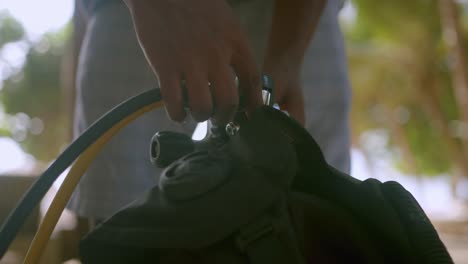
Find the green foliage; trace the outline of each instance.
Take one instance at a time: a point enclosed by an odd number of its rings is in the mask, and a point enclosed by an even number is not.
[[[65,142],[66,133],[69,122],[63,103],[61,84],[61,64],[64,45],[70,29],[66,28],[61,31],[45,34],[37,43],[32,43],[27,52],[25,65],[17,73],[4,80],[3,87],[0,91],[0,100],[6,113],[10,115],[9,119],[13,121],[8,130],[4,128],[1,134],[10,134],[20,142],[25,151],[32,154],[40,160],[48,161],[56,157]],[[42,133],[36,130],[43,125]],[[36,123],[32,122],[33,117]]]
[[[441,140],[441,135],[436,130],[427,128],[431,128],[431,122],[426,115],[416,108],[412,112],[414,116],[411,120],[405,127],[405,131],[409,141],[411,149],[415,153],[414,157],[416,162],[416,167],[424,169],[424,174],[429,176],[438,174],[449,171],[451,168],[451,162],[449,158],[447,146],[444,140]]]
[[[41,115],[51,112],[58,112],[60,109],[60,78],[59,74],[61,58],[61,51],[49,44],[48,38],[44,37],[40,42],[30,49],[26,57],[26,63],[20,72],[5,81],[2,93],[5,110],[9,113],[24,112],[30,115],[34,114]],[[46,47],[50,45],[50,49]]]
[[[372,38],[380,39],[386,42],[399,43],[402,41],[412,39],[420,34],[440,35],[440,23],[437,0],[418,0],[408,1],[404,0],[382,1],[377,2],[372,0],[355,0],[354,3],[358,13],[359,26],[366,25],[371,33]]]
[[[452,140],[439,132],[436,128],[433,116],[427,110],[428,103],[423,95],[428,94],[440,108],[445,119],[449,121],[458,119],[458,113],[452,90],[446,50],[442,40],[441,25],[438,8],[438,0],[422,0],[406,1],[402,0],[390,1],[354,0],[353,3],[358,13],[356,22],[346,31],[350,74],[354,92],[353,100],[352,119],[353,133],[359,135],[370,129],[383,128],[391,132],[395,124],[402,127],[416,164],[412,164],[424,175],[433,175],[448,172],[453,165],[447,147],[447,140]],[[406,109],[409,120],[400,120],[397,114],[401,108]],[[397,145],[398,140],[390,140],[388,148],[401,148]],[[399,136],[392,132],[391,136]]]
[[[24,29],[21,24],[12,17],[8,12],[4,11],[0,11],[0,47],[9,42],[14,42],[22,39],[24,35]]]

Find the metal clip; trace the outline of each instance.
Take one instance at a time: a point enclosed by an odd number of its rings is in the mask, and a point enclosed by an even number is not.
[[[262,97],[264,105],[269,106],[271,106],[272,101],[271,94],[270,92],[266,90],[262,90]]]
[[[233,122],[231,122],[227,124],[225,128],[226,133],[230,136],[235,136],[238,132],[240,128],[241,127]]]
[[[271,77],[267,75],[264,74],[262,77],[262,97],[264,105],[271,106],[274,104],[273,99],[273,81]]]

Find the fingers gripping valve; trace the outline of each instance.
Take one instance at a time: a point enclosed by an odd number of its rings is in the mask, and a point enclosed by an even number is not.
[[[193,141],[189,135],[170,131],[165,131],[157,132],[152,138],[150,146],[150,159],[153,164],[160,168],[164,168],[168,166],[176,160],[206,145],[210,141],[214,141],[215,137],[219,142],[219,138],[223,138],[227,139],[231,136],[235,135],[240,128],[239,124],[235,121],[228,123],[224,128],[211,128],[211,140],[209,135],[203,142],[197,141]],[[268,75],[262,75],[262,97],[264,105],[273,106],[274,99],[273,98],[273,81]],[[224,134],[228,136],[220,136],[220,134]],[[239,109],[243,109],[242,105]]]

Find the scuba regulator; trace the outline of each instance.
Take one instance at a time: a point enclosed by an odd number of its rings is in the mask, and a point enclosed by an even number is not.
[[[272,107],[273,87],[270,79],[264,78],[263,98],[266,105],[259,107],[249,118],[241,108],[232,122],[224,126],[211,126],[205,140],[195,141],[185,135],[167,131],[156,132],[150,143],[150,159],[156,166],[164,168],[159,184],[100,224],[85,237],[79,246],[82,263],[240,263],[263,264],[298,263],[454,263],[426,215],[412,195],[396,182],[380,182],[374,179],[360,181],[328,165],[317,143],[303,127],[283,112]],[[41,176],[10,216],[0,232],[0,256],[3,255],[27,216],[62,171],[78,158],[55,198],[33,242],[25,262],[33,264],[37,261],[64,206],[79,179],[101,147],[121,128],[144,112],[161,106],[159,90],[152,90],[128,100],[111,111],[93,125],[65,151]]]

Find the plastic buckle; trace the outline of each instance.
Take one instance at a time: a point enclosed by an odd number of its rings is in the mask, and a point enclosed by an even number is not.
[[[265,218],[260,220],[255,221],[249,224],[245,227],[241,229],[235,240],[236,244],[241,251],[245,252],[249,246],[256,241],[272,233],[276,233],[276,229],[271,220]]]

